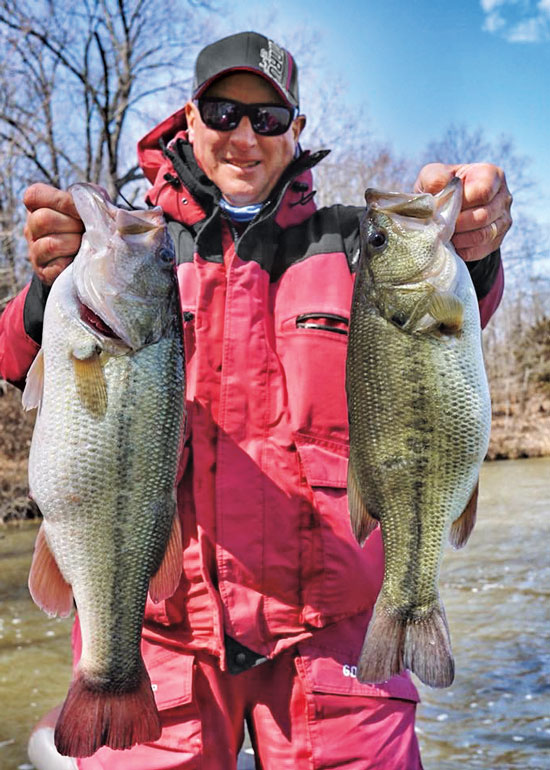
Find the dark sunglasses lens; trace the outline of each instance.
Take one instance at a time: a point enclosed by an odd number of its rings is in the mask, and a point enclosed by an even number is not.
[[[237,127],[244,114],[249,116],[254,131],[259,134],[270,136],[279,135],[287,131],[292,120],[292,111],[284,106],[272,105],[252,106],[248,107],[232,101],[199,99],[199,110],[202,120],[209,128],[220,131],[230,131]]]
[[[224,131],[228,131],[236,128],[242,116],[241,112],[235,103],[227,101],[205,101],[199,102],[199,109],[202,120],[209,127],[215,130]]]
[[[289,109],[283,106],[268,105],[268,106],[259,107],[255,108],[252,120],[253,129],[258,133],[264,135],[279,135],[287,131],[291,122],[291,113]]]

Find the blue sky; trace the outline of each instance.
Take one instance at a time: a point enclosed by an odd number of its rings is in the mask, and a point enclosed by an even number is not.
[[[503,134],[513,139],[517,153],[532,158],[532,176],[537,183],[533,212],[539,220],[550,223],[550,0],[376,0],[278,0],[273,16],[275,30],[318,30],[326,62],[330,62],[345,84],[344,98],[352,106],[365,107],[375,136],[389,142],[397,154],[413,157],[421,152],[429,140],[437,139],[451,123],[463,123],[473,129],[482,128],[487,138],[493,140]],[[251,14],[250,0],[234,0],[234,14],[230,31],[253,28],[269,33],[264,24]]]

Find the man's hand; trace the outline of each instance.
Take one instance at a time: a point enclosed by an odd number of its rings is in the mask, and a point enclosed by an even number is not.
[[[71,194],[42,183],[37,183],[27,188],[24,194],[23,201],[28,213],[24,233],[29,249],[29,259],[34,271],[43,283],[50,285],[69,264],[79,250],[84,226],[75,207]]]
[[[415,191],[435,194],[442,190],[454,175],[463,180],[462,208],[456,222],[455,231],[452,241],[457,253],[466,261],[480,260],[498,248],[512,223],[511,212],[512,197],[508,188],[503,170],[493,164],[483,163],[456,165],[448,165],[433,163],[422,167],[415,183]]]

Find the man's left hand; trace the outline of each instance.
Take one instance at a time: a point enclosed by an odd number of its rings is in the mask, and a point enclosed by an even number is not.
[[[463,180],[462,209],[457,219],[452,242],[458,254],[466,261],[480,260],[499,248],[512,223],[511,212],[512,197],[508,188],[503,170],[495,165],[486,163],[448,165],[437,163],[425,165],[421,170],[415,183],[415,191],[435,194],[441,191],[454,175]]]

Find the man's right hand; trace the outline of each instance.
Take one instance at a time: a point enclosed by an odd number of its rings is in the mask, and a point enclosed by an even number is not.
[[[70,263],[79,250],[84,226],[74,205],[71,194],[42,183],[36,183],[27,188],[24,194],[23,201],[28,212],[24,233],[29,249],[29,259],[35,273],[44,284],[51,285],[58,276]]]

